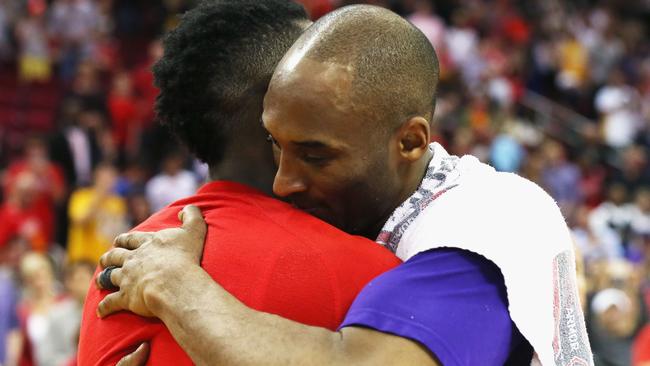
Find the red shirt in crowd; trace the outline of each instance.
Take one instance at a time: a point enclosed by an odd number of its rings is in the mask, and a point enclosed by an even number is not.
[[[50,236],[52,229],[52,224],[51,220],[42,218],[50,211],[44,211],[39,205],[34,205],[24,208],[18,207],[8,202],[0,204],[0,248],[6,245],[13,239],[20,237],[25,240],[29,245],[31,250],[44,252],[48,249]]]
[[[7,169],[4,185],[5,203],[0,206],[0,222],[4,223],[0,227],[0,247],[11,239],[19,235],[25,237],[31,245],[31,249],[39,251],[47,250],[52,239],[54,230],[54,205],[56,201],[61,199],[65,190],[65,180],[60,168],[56,164],[45,161],[41,167],[34,167],[26,160],[19,160],[10,165]],[[29,196],[29,202],[26,206],[11,204],[16,183],[22,174],[32,174],[36,179],[30,189],[32,192]]]
[[[251,188],[236,183],[220,181],[206,184],[193,196],[176,202],[151,217],[133,230],[152,231],[181,226],[176,213],[189,203],[200,207],[208,225],[202,262],[202,266],[212,278],[249,307],[282,316],[302,323],[334,330],[340,324],[353,300],[367,282],[400,263],[389,251],[367,239],[347,234],[282,202],[269,197]],[[80,365],[113,365],[145,340],[151,343],[150,365],[169,364],[172,360],[175,365],[191,365],[190,359],[176,343],[164,325],[159,320],[143,318],[127,312],[121,312],[101,320],[95,315],[98,302],[108,293],[91,286],[85,305],[81,330],[78,361]]]
[[[134,89],[139,98],[139,104],[138,108],[139,117],[144,128],[150,127],[155,119],[154,104],[159,92],[158,88],[155,87],[154,76],[152,70],[154,62],[150,61],[135,69],[131,74]]]
[[[650,325],[646,325],[638,334],[635,340],[632,350],[633,366],[642,366],[650,364]]]
[[[133,143],[133,134],[137,133],[139,127],[137,103],[134,97],[124,96],[114,94],[110,94],[107,101],[109,113],[111,117],[114,139],[118,146],[123,147],[129,143]]]

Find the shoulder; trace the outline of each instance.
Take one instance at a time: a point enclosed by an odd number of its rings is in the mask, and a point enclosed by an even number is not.
[[[541,206],[546,206],[557,207],[557,205],[551,196],[542,188],[537,184],[525,178],[513,173],[495,172],[493,178],[490,182],[489,190],[493,190],[498,193],[495,197],[496,199],[507,200],[510,202],[529,205],[532,203]]]
[[[417,291],[425,291],[422,295],[426,296],[430,294],[456,290],[459,286],[472,287],[478,285],[488,285],[494,287],[503,287],[503,280],[500,270],[493,262],[478,254],[463,249],[444,247],[425,251],[415,255],[397,267],[373,280],[371,284],[377,287],[405,286]]]
[[[527,179],[513,173],[495,172],[467,180],[459,187],[449,192],[456,195],[453,204],[458,212],[467,218],[466,222],[483,222],[487,225],[496,225],[501,228],[504,224],[509,228],[514,228],[518,225],[522,225],[527,228],[532,229],[531,224],[536,226],[539,220],[544,220],[547,226],[551,223],[556,226],[565,226],[564,218],[555,200],[537,184]]]
[[[513,331],[502,275],[496,265],[479,255],[457,248],[439,248],[420,253],[396,268],[372,280],[359,295],[350,309],[343,326],[362,326],[416,340],[432,352],[446,365],[471,364],[503,364],[509,352]]]

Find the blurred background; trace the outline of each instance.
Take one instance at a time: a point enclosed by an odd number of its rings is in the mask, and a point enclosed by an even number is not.
[[[650,328],[647,324],[650,299],[650,24],[650,1],[462,0],[364,1],[392,9],[418,26],[434,45],[442,65],[433,138],[455,155],[472,154],[501,171],[515,172],[538,183],[557,200],[572,230],[582,272],[583,303],[597,365],[650,365]],[[152,84],[151,66],[163,53],[159,37],[177,24],[179,14],[194,6],[191,0],[0,0],[0,365],[74,365],[81,306],[98,258],[110,246],[112,239],[174,200],[192,194],[206,177],[207,167],[191,158],[155,120],[153,106],[157,93]],[[314,20],[339,6],[360,2],[327,0],[302,0]]]

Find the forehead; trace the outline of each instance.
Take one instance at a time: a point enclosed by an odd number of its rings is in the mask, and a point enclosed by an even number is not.
[[[310,105],[316,103],[345,112],[352,107],[351,99],[353,75],[353,66],[332,62],[323,62],[304,57],[299,61],[294,61],[291,56],[287,61],[280,65],[269,85],[269,99],[294,99],[298,96],[301,103]]]
[[[362,122],[365,116],[354,102],[352,96],[353,70],[351,66],[328,62],[323,62],[304,58],[299,62],[284,62],[276,72],[270,84],[264,103],[263,121],[266,128],[272,133],[287,134],[291,136],[318,140],[327,139],[349,140],[350,137],[355,137],[366,128]]]

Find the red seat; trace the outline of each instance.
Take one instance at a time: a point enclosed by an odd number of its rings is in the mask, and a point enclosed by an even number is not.
[[[15,90],[16,89],[12,89],[4,87],[0,87],[0,105],[4,105],[15,106],[18,104],[18,99],[19,101],[18,95]]]
[[[29,131],[33,131],[48,132],[54,130],[54,112],[50,110],[32,109],[25,114],[25,126]]]
[[[18,115],[17,110],[15,107],[0,105],[0,125],[5,126],[11,126],[15,124],[17,113]]]
[[[36,108],[55,109],[59,102],[59,95],[56,91],[49,89],[43,89],[45,90],[40,90],[30,93],[27,105],[32,108]]]

